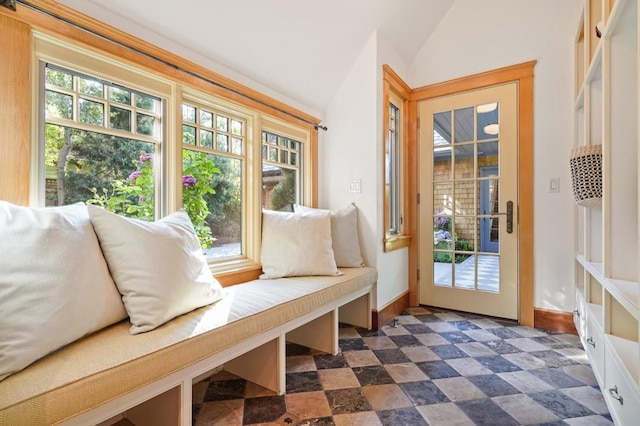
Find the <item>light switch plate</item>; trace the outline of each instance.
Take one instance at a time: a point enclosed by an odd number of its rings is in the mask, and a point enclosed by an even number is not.
[[[353,179],[349,181],[349,192],[352,193],[361,193],[361,179]]]

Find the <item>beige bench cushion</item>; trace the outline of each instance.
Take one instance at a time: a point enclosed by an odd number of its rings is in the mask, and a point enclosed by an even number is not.
[[[48,424],[65,419],[141,387],[234,345],[255,335],[285,323],[340,298],[371,286],[377,281],[377,272],[373,267],[340,269],[346,274],[338,277],[309,277],[257,280],[228,288],[229,294],[220,302],[176,318],[152,331],[138,335],[128,333],[129,321],[124,321],[69,345],[0,382],[0,424]]]

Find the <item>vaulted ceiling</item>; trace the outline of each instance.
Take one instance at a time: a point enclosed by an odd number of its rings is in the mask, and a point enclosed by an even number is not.
[[[57,0],[64,4],[254,88],[273,96],[283,95],[296,103],[322,113],[372,34],[376,30],[390,43],[406,64],[410,64],[452,4],[454,0],[192,0],[178,2],[170,0]]]

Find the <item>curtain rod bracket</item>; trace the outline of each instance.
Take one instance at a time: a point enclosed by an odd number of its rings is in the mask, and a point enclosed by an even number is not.
[[[14,0],[0,0],[0,6],[2,6],[14,11],[16,11],[16,1]]]
[[[325,126],[319,124],[315,124],[314,126],[316,130],[320,129],[326,131],[329,129]]]

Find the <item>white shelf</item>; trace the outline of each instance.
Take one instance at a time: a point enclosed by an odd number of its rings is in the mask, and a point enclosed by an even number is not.
[[[602,262],[589,262],[585,260],[584,256],[580,255],[576,255],[576,259],[590,275],[594,277],[605,289],[613,297],[638,321],[640,321],[640,283],[609,278],[605,277]]]
[[[592,319],[596,324],[600,330],[604,330],[603,321],[604,320],[603,313],[603,309],[602,305],[595,304],[591,303],[586,303],[587,317],[588,319]]]
[[[616,361],[626,369],[625,373],[629,375],[633,380],[637,387],[639,383],[638,378],[638,374],[640,370],[640,365],[639,346],[637,341],[633,341],[621,338],[617,336],[607,334],[605,337],[606,344],[610,346],[615,357],[619,358]]]

